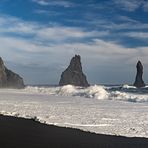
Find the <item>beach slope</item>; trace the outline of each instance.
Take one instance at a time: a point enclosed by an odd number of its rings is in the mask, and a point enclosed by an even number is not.
[[[7,116],[0,115],[0,147],[5,148],[147,148],[148,146],[148,139],[146,138],[129,138],[117,136],[113,136],[97,134],[93,133],[86,132],[76,129],[67,128],[54,126],[52,125],[48,125],[37,122],[33,119],[29,119],[19,118]]]

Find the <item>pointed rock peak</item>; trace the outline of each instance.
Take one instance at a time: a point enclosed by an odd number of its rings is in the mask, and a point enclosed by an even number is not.
[[[71,59],[70,64],[66,70],[62,73],[61,78],[59,84],[60,85],[67,85],[69,84],[77,86],[82,86],[86,87],[90,85],[88,83],[86,77],[82,70],[81,59],[80,55],[76,55]]]
[[[81,59],[80,55],[76,55],[71,59],[76,59],[80,60]]]
[[[70,64],[68,68],[70,68],[70,69],[78,71],[82,71],[81,60],[81,59],[80,55],[75,55],[71,60]]]
[[[141,61],[139,60],[137,63],[137,64],[141,64],[142,65]]]
[[[81,59],[80,55],[76,55],[71,59],[71,63],[74,62],[80,62],[81,60]]]
[[[137,67],[138,69],[142,69],[143,71],[143,66],[140,60],[139,62],[138,60],[136,68]]]
[[[144,87],[145,85],[145,84],[142,77],[143,73],[143,66],[141,62],[142,61],[138,61],[136,66],[137,70],[137,72],[135,81],[134,86],[138,87],[136,88]]]

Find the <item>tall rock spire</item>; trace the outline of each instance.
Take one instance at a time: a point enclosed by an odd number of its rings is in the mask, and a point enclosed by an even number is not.
[[[141,62],[139,60],[136,66],[137,70],[136,78],[134,83],[134,87],[135,86],[138,88],[146,86],[145,85],[145,84],[142,77],[143,73],[143,66]]]
[[[66,70],[62,73],[61,78],[59,84],[60,85],[65,85],[69,84],[77,86],[81,86],[86,87],[90,85],[88,83],[86,77],[82,70],[81,59],[80,55],[75,55],[71,60],[70,64]]]

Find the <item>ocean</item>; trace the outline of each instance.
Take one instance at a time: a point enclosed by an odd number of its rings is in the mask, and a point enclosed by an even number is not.
[[[93,85],[89,87],[85,88],[76,86],[68,85],[60,87],[55,85],[47,85],[27,86],[25,89],[29,92],[45,93],[46,94],[58,96],[73,96],[89,98],[93,98],[101,100],[117,100],[135,102],[148,102],[148,86],[141,88],[137,88],[131,85],[124,84],[126,85]]]
[[[77,128],[86,131],[105,134],[114,135],[118,135],[132,137],[148,137],[148,86],[138,89],[132,86],[126,85],[93,85],[87,88],[79,87],[69,85],[58,87],[60,86],[49,86],[26,86],[25,89],[0,89],[0,114],[13,116],[27,118],[33,118],[41,123],[57,125],[57,126]]]

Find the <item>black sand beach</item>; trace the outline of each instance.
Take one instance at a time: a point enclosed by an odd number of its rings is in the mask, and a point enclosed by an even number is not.
[[[67,128],[61,127],[57,127],[52,125],[48,125],[42,124],[33,120],[34,119],[27,119],[12,117],[0,115],[0,148],[148,148],[148,139],[144,138],[130,138],[115,136],[111,136],[86,132],[80,131],[82,130]]]

